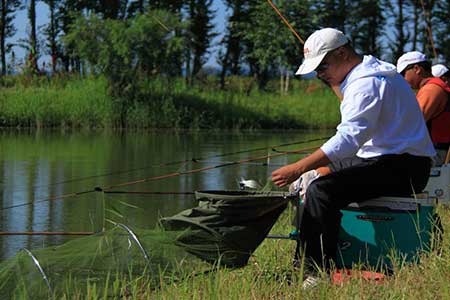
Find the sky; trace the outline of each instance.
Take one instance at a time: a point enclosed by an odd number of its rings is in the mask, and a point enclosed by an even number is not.
[[[216,59],[217,52],[219,47],[217,45],[220,41],[225,30],[225,26],[227,15],[226,7],[221,0],[213,0],[213,8],[216,12],[216,16],[214,20],[215,28],[216,32],[220,34],[213,40],[213,45],[210,50],[211,52],[209,59],[206,65],[213,66],[217,66]],[[23,10],[16,13],[15,24],[17,31],[14,37],[10,38],[7,42],[14,42],[27,37],[30,30],[30,28],[26,10]],[[49,11],[47,5],[39,1],[36,6],[37,24],[37,28],[39,28],[43,25],[47,24],[49,19]],[[25,50],[17,46],[13,48],[18,61],[23,61],[25,56]],[[51,58],[47,55],[42,55],[39,61],[40,67],[44,61],[47,65]],[[40,35],[39,40],[43,39],[42,33]]]

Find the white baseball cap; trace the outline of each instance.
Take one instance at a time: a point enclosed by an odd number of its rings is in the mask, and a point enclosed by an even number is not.
[[[325,29],[318,30],[309,36],[304,45],[304,60],[303,62],[295,74],[298,75],[302,75],[310,73],[316,69],[319,65],[325,56],[328,52],[333,50],[348,43],[349,41],[345,35],[341,31],[331,28],[323,28]]]
[[[445,65],[441,64],[437,64],[432,66],[432,75],[435,77],[440,77],[449,71],[449,70]]]
[[[414,64],[422,62],[427,61],[427,56],[422,53],[418,51],[413,51],[403,54],[397,61],[397,71],[398,73],[402,73],[406,68],[408,66],[412,64]]]

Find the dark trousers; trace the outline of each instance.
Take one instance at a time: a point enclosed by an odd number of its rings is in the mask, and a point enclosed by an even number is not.
[[[300,246],[304,250],[305,260],[308,265],[317,265],[325,270],[329,269],[331,261],[335,261],[338,241],[338,236],[342,214],[340,210],[353,202],[361,202],[373,198],[383,196],[401,196],[408,197],[412,194],[421,192],[426,185],[430,173],[431,159],[427,157],[420,157],[407,154],[399,155],[386,155],[375,158],[367,159],[355,158],[332,166],[333,173],[317,179],[311,183],[306,194],[306,202],[304,206],[300,229]]]

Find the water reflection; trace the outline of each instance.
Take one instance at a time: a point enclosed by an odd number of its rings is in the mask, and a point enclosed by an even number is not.
[[[63,231],[99,231],[108,226],[108,220],[125,223],[131,227],[148,228],[154,227],[159,217],[172,215],[195,204],[192,195],[106,194],[92,191],[97,187],[112,187],[117,191],[189,192],[210,189],[238,189],[238,181],[241,177],[255,179],[265,184],[272,170],[283,164],[296,160],[299,156],[281,156],[268,161],[264,160],[245,164],[233,165],[157,180],[149,180],[135,184],[123,184],[157,176],[207,167],[269,154],[272,146],[315,138],[328,134],[323,132],[250,132],[246,133],[224,132],[210,133],[171,132],[93,133],[65,133],[50,131],[29,132],[3,131],[0,135],[0,175],[1,191],[0,203],[1,209],[0,232]],[[21,247],[33,248],[59,244],[72,237],[62,236],[22,236],[0,236],[0,258],[13,256]],[[66,195],[79,192],[77,196],[61,199],[47,200],[57,195]],[[287,150],[310,146],[310,143],[283,148]],[[243,150],[260,149],[256,151]]]

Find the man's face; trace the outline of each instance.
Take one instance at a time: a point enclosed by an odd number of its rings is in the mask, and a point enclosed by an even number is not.
[[[342,46],[328,53],[324,58],[320,64],[315,70],[319,78],[327,83],[331,86],[338,86],[344,79],[348,72],[342,67],[345,62],[343,55],[345,50]]]
[[[401,74],[413,89],[418,89],[420,84],[421,78],[419,75],[418,68],[420,68],[420,67],[416,65],[411,65],[413,66],[409,66],[402,71]]]

